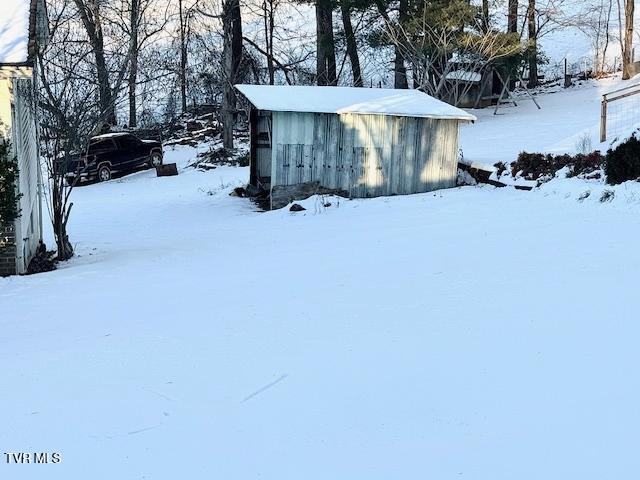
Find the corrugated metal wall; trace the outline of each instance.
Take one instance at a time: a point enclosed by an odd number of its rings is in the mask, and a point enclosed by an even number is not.
[[[323,187],[346,190],[352,197],[370,197],[386,195],[419,193],[454,186],[457,172],[458,140],[458,122],[454,120],[439,120],[423,118],[386,116],[380,115],[328,114],[273,112],[272,185],[291,185],[318,180]]]

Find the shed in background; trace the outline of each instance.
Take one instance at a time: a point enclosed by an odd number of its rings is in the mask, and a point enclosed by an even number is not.
[[[300,196],[333,189],[354,198],[421,193],[455,186],[457,172],[459,123],[476,121],[474,116],[416,90],[373,89],[341,87],[236,85],[251,104],[250,121],[251,128],[250,185],[270,191],[271,208],[279,208]]]

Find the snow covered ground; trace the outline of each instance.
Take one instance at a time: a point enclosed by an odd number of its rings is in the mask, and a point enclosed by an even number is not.
[[[70,231],[79,255],[53,273],[0,280],[0,452],[61,452],[62,462],[55,465],[10,465],[0,456],[0,479],[174,479],[178,478],[271,479],[449,479],[500,480],[637,478],[640,465],[636,450],[640,428],[640,384],[632,370],[640,360],[636,314],[640,188],[634,182],[614,188],[577,179],[555,180],[532,192],[486,187],[465,187],[421,195],[363,200],[308,198],[305,212],[257,212],[249,200],[228,196],[232,188],[247,181],[248,168],[222,167],[204,173],[184,168],[196,150],[180,146],[166,154],[182,168],[180,177],[157,178],[149,171],[76,190]],[[524,105],[496,118],[481,110],[479,124],[464,128],[464,156],[493,161],[514,158],[520,148],[552,149],[598,119],[583,115],[597,99],[596,89],[555,93],[542,99],[542,114]],[[574,102],[585,104],[578,115],[565,110]],[[535,115],[541,120],[535,127],[520,124]],[[601,202],[605,189],[615,192],[612,200]],[[572,125],[552,121],[559,115]]]

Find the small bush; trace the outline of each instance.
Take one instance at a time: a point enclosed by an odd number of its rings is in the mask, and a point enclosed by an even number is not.
[[[592,151],[592,141],[590,133],[586,133],[581,136],[577,140],[575,145],[577,153],[583,154],[587,154]]]
[[[535,153],[521,152],[516,161],[511,164],[511,173],[514,177],[520,173],[525,178],[533,180],[551,173],[551,163],[548,161],[550,156],[539,153]]]
[[[557,155],[521,152],[517,160],[511,164],[511,173],[514,177],[519,173],[525,178],[529,180],[537,180],[544,177],[551,177],[559,170],[566,167],[570,167],[568,176],[573,176],[592,173],[602,168],[605,158],[598,150],[587,154],[580,153],[574,156],[566,154],[562,155]]]
[[[587,190],[588,191],[583,192],[578,198],[578,201],[581,202],[585,200],[590,197],[591,193],[591,192]]]
[[[605,157],[598,151],[594,151],[594,152],[582,154],[582,153],[576,155],[572,157],[570,155],[565,157],[569,157],[567,165],[571,166],[571,171],[569,172],[569,176],[573,176],[593,173],[594,171],[602,169],[605,162]]]
[[[605,164],[605,172],[607,179],[607,183],[614,185],[622,183],[629,180],[637,180],[640,176],[640,142],[634,134],[626,141],[617,146],[616,148],[608,151]]]
[[[601,203],[610,202],[614,199],[615,195],[615,191],[611,190],[608,189],[603,191],[601,195],[599,200]]]
[[[29,263],[27,273],[28,275],[52,271],[56,269],[55,251],[48,251],[45,244],[41,241],[40,242],[36,254]]]
[[[507,170],[507,166],[506,164],[502,162],[497,162],[499,163],[495,163],[494,166],[496,169],[496,173],[498,177],[502,176],[503,173]]]

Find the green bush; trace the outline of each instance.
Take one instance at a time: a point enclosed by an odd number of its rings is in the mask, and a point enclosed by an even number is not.
[[[636,180],[640,178],[640,141],[634,135],[613,149],[607,152],[605,164],[605,171],[607,182],[611,185],[619,184],[629,180]]]
[[[18,178],[18,171],[16,159],[10,157],[9,150],[9,146],[5,141],[0,141],[0,227],[9,224],[19,217],[20,213],[18,203],[20,196],[17,191],[16,183]]]

